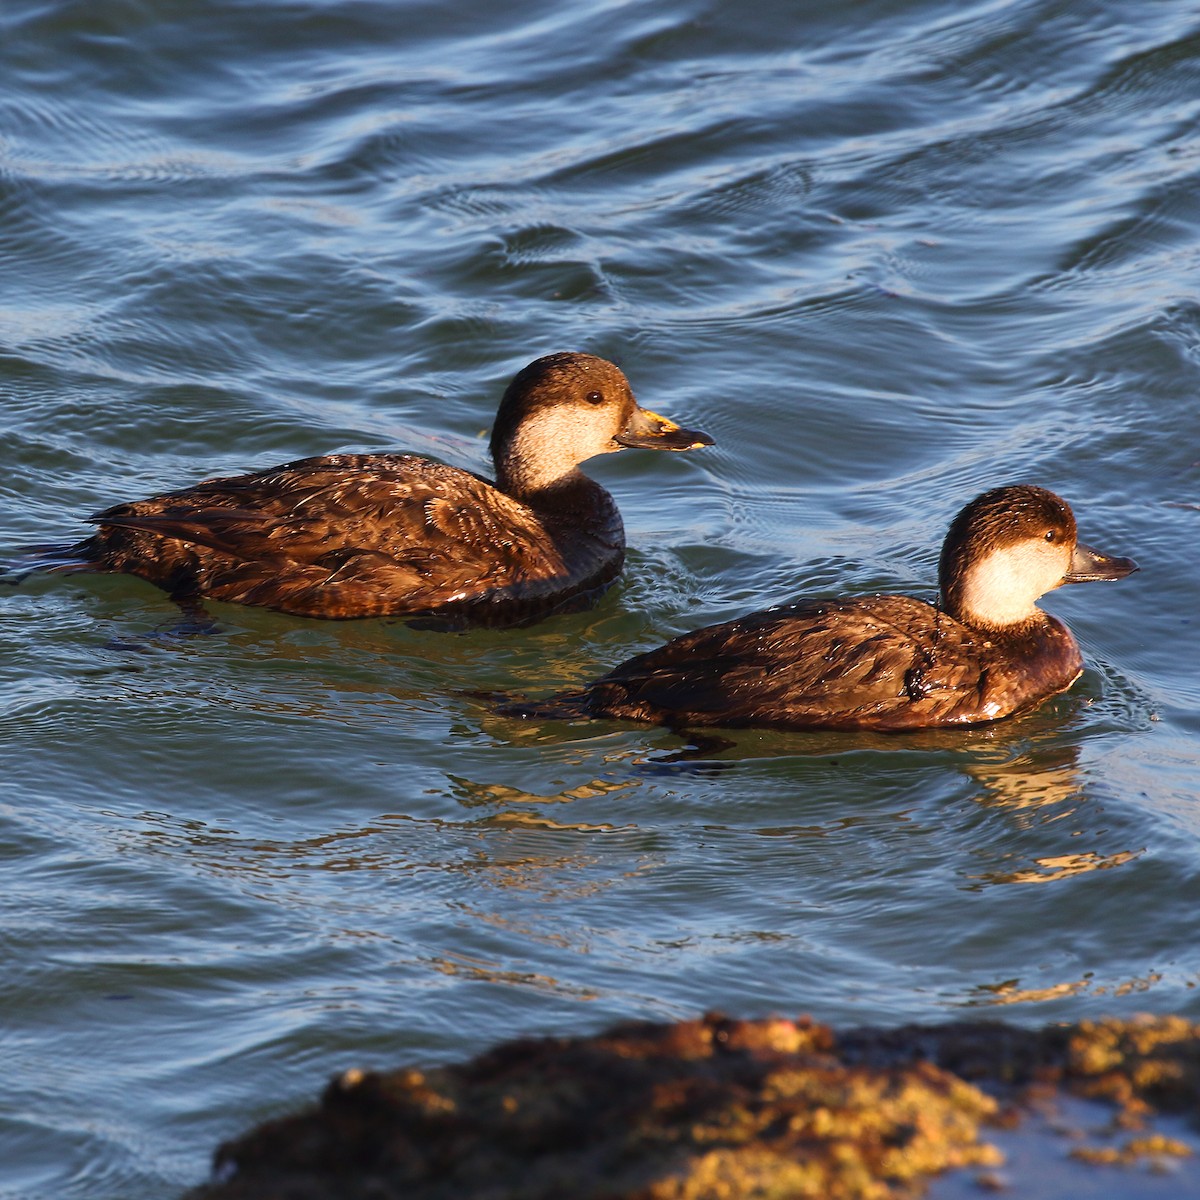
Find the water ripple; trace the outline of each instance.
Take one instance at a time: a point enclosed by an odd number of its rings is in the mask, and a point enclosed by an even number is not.
[[[6,971],[6,1185],[30,1193],[150,1200],[201,1179],[212,1147],[276,1106],[302,1102],[345,1065],[460,1059],[511,1033],[581,1032],[624,1017],[807,1010],[838,1023],[920,1021],[999,1003],[1038,1022],[1145,1008],[1195,1013],[1197,701],[1195,394],[1200,377],[1197,24],[1185,5],[1033,1],[942,6],[877,0],[851,21],[841,8],[694,0],[590,5],[108,4],[52,0],[0,9],[6,91],[0,103],[1,558],[21,544],[77,537],[98,506],[219,473],[336,449],[400,446],[486,471],[486,432],[507,379],[535,355],[572,346],[619,359],[646,405],[711,431],[719,445],[699,455],[604,455],[587,467],[619,500],[630,544],[625,575],[596,608],[523,630],[437,635],[388,621],[322,623],[215,605],[216,632],[187,637],[168,597],[134,578],[44,576],[0,584],[0,727]],[[934,591],[938,545],[955,510],[984,486],[1040,482],[1069,498],[1088,542],[1137,558],[1143,570],[1114,589],[1062,589],[1044,602],[1078,634],[1088,667],[1072,691],[996,728],[865,738],[743,730],[724,749],[691,751],[670,731],[611,722],[535,725],[494,717],[479,692],[542,694],[579,683],[675,633],[808,592]]]

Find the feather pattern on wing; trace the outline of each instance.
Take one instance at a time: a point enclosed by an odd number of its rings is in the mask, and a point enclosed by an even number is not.
[[[399,454],[360,454],[305,459],[259,473],[210,480],[187,489],[111,508],[92,518],[101,529],[82,549],[109,569],[135,573],[179,595],[198,594],[305,615],[358,616],[431,613],[504,623],[545,612],[546,607],[604,586],[618,573],[623,556],[623,534],[617,510],[605,490],[581,475],[539,509],[503,493],[478,475],[416,456]],[[569,517],[586,508],[591,519],[582,525]]]
[[[1007,715],[1073,683],[1082,665],[1073,637],[1050,616],[1014,636],[986,635],[966,627],[932,605],[904,596],[878,596],[844,600],[808,601],[771,609],[680,636],[662,647],[633,658],[578,693],[558,699],[579,714],[626,718],[684,726],[706,725],[899,730],[934,725],[978,723]]]

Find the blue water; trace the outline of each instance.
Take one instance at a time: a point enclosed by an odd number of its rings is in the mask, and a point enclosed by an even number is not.
[[[621,1017],[809,1012],[842,1025],[994,1015],[1029,1024],[1143,1010],[1200,1016],[1200,717],[1197,527],[1200,522],[1200,11],[1176,0],[800,3],[638,0],[590,5],[206,0],[6,0],[0,21],[0,548],[77,538],[96,508],[209,476],[339,449],[405,448],[484,470],[486,433],[506,379],[536,355],[575,347],[619,360],[643,404],[715,435],[718,447],[684,456],[612,455],[588,468],[618,498],[631,547],[625,576],[596,609],[518,631],[439,635],[384,621],[324,623],[214,604],[218,634],[187,637],[165,595],[130,577],[39,577],[0,592],[0,1018],[0,1197],[156,1200],[202,1180],[216,1142],[308,1101],[344,1067],[458,1060],[512,1034],[594,1031]],[[548,694],[684,630],[808,592],[933,589],[937,550],[951,515],[984,487],[1018,480],[1050,486],[1073,503],[1084,541],[1142,564],[1128,581],[1056,592],[1045,604],[1074,628],[1089,664],[1081,683],[1032,714],[983,730],[890,738],[749,733],[709,760],[679,760],[680,738],[630,725],[525,725],[491,715],[471,689]]]

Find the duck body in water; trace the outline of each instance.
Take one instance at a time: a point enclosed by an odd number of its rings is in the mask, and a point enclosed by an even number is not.
[[[678,729],[712,726],[895,731],[986,723],[1022,711],[1071,686],[1083,670],[1081,653],[1067,626],[1035,605],[1039,596],[1061,584],[1120,579],[1138,568],[1130,559],[1107,556],[1077,542],[1075,518],[1065,501],[1045,489],[1023,485],[991,489],[967,505],[953,521],[940,555],[938,604],[898,595],[799,601],[694,631],[630,660],[584,688],[543,702],[511,703],[500,710],[508,715],[549,718],[604,717],[659,723]]]
[[[262,471],[210,480],[177,491],[114,506],[90,518],[100,527],[92,537],[68,548],[40,547],[43,558],[59,571],[123,572],[147,579],[185,603],[208,598],[275,609],[302,616],[341,619],[395,615],[426,618],[445,627],[522,624],[594,600],[622,569],[625,545],[622,521],[610,493],[577,469],[588,458],[628,447],[681,450],[713,444],[706,434],[686,430],[638,406],[623,372],[605,359],[579,353],[560,353],[538,359],[518,373],[503,396],[490,441],[497,481],[417,456],[397,453],[340,454],[302,459]]]

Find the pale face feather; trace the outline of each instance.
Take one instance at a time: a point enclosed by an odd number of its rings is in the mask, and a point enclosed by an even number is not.
[[[1027,538],[1015,543],[992,550],[970,566],[964,577],[961,596],[962,616],[973,625],[994,628],[1016,625],[1029,620],[1037,612],[1035,600],[1061,583],[1071,561],[1071,548],[1060,541]]]
[[[548,487],[568,476],[584,461],[597,455],[621,449],[612,439],[617,429],[618,417],[607,404],[585,409],[579,406],[555,405],[533,412],[522,421],[505,450],[502,469],[505,476],[523,493]]]

